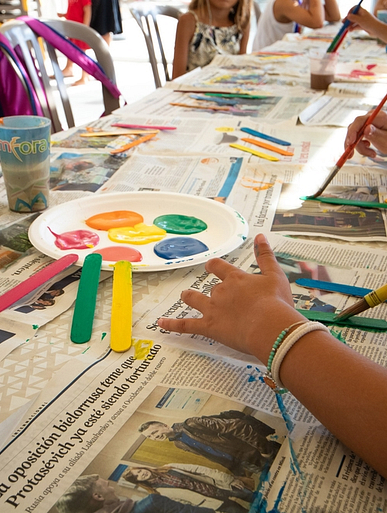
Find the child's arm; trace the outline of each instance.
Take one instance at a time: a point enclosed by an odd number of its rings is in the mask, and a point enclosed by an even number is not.
[[[186,73],[187,69],[189,46],[195,30],[196,22],[194,16],[190,13],[184,13],[179,19],[177,27],[174,52],[173,67],[172,80]]]
[[[328,22],[336,22],[340,20],[341,18],[340,10],[336,0],[325,0],[324,10],[325,14],[325,20]]]
[[[90,26],[91,19],[92,15],[92,6],[93,5],[89,4],[85,6],[84,5],[83,16],[83,24]]]
[[[243,31],[243,35],[241,40],[240,43],[240,47],[239,54],[245,54],[247,50],[247,46],[249,38],[250,28],[250,21]]]
[[[298,4],[297,0],[276,0],[273,7],[274,16],[277,21],[282,23],[295,22],[300,25],[311,28],[322,28],[325,18],[324,13],[324,9],[321,0],[309,0],[308,7],[303,7]]]
[[[360,8],[357,14],[354,14],[350,11],[347,16],[347,19],[353,23],[350,27],[350,30],[355,30],[360,28],[364,30],[373,36],[378,38],[387,43],[387,25],[376,18],[370,13],[366,10],[361,7]]]

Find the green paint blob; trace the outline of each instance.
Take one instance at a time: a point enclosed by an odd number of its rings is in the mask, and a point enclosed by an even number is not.
[[[156,226],[165,230],[169,233],[175,234],[186,235],[198,233],[203,231],[207,229],[207,224],[201,220],[195,217],[176,214],[168,214],[157,217],[153,222]]]

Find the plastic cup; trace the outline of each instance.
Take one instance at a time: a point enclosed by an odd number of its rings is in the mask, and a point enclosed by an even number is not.
[[[310,60],[310,80],[311,88],[317,90],[326,90],[330,84],[334,81],[335,72],[338,56],[337,52],[332,52],[328,53],[322,50],[311,50],[309,54]]]
[[[9,207],[12,211],[21,212],[31,212],[45,210],[48,206],[50,169],[50,133],[51,121],[47,118],[36,116],[13,116],[0,118],[0,161],[6,189]]]

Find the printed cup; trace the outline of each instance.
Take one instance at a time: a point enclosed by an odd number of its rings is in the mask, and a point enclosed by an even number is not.
[[[47,118],[36,116],[13,116],[0,118],[0,161],[6,189],[9,207],[12,211],[21,212],[31,212],[45,210],[48,206],[50,169],[50,133],[51,121]]]
[[[327,53],[326,51],[318,50],[311,50],[309,54],[310,60],[310,80],[311,88],[317,90],[326,90],[330,84],[334,81],[335,72],[338,56],[337,52],[333,52]]]

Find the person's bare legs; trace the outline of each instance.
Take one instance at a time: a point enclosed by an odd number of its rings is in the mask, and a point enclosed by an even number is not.
[[[88,82],[90,77],[88,73],[83,70],[82,69],[82,74],[80,79],[73,83],[72,86],[84,85],[85,84]]]
[[[109,32],[103,35],[102,36],[102,37],[106,42],[108,45],[109,46],[110,46],[112,39],[112,34],[113,33]]]
[[[74,76],[73,67],[73,63],[71,60],[67,59],[67,62],[65,67],[62,71],[63,76],[66,77],[72,77]]]

